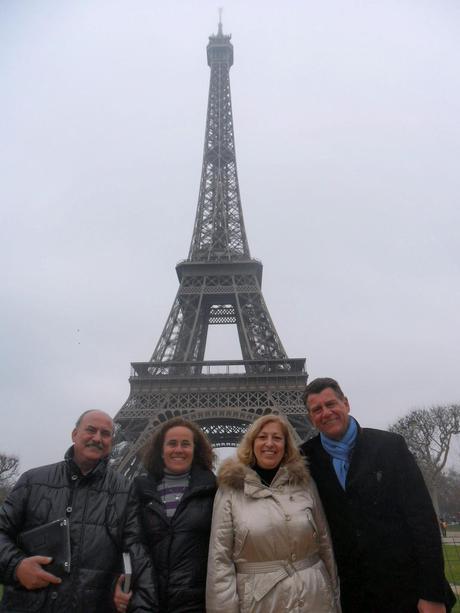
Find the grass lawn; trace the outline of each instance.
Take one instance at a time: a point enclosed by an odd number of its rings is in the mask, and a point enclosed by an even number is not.
[[[449,581],[457,585],[460,585],[460,547],[453,545],[447,544],[443,545],[445,564],[446,575]]]
[[[445,570],[447,578],[450,582],[460,587],[460,547],[453,545],[443,545],[445,564]],[[460,604],[458,601],[455,607],[454,606],[453,612],[460,613]]]

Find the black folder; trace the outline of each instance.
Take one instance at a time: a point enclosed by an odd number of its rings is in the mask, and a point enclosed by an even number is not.
[[[52,558],[52,563],[43,566],[44,570],[62,578],[70,572],[71,553],[70,548],[70,531],[69,520],[65,518],[55,520],[51,522],[21,533],[18,537],[18,544],[29,556],[36,555],[47,556]]]

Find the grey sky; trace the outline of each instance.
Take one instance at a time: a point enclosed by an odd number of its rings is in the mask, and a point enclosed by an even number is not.
[[[458,59],[460,55],[460,4],[452,0],[314,1],[226,0],[223,17],[224,31],[231,34],[236,56],[231,78],[239,179],[251,253],[264,263],[263,293],[288,355],[306,358],[310,376],[337,376],[349,396],[354,414],[364,424],[383,428],[413,407],[460,400],[459,366],[460,326],[459,240],[460,144]],[[92,407],[115,414],[128,396],[129,363],[150,358],[178,288],[174,264],[188,255],[198,193],[209,80],[205,51],[208,35],[217,31],[217,3],[208,1],[102,0],[0,0],[0,139],[1,256],[4,268],[1,295],[2,424],[0,450],[19,454],[22,469],[59,459],[68,445],[75,416]],[[208,358],[238,358],[236,329],[211,330]]]

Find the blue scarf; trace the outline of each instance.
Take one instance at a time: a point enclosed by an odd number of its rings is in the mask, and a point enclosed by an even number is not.
[[[354,418],[350,417],[348,428],[341,440],[335,440],[328,437],[321,433],[320,436],[322,445],[325,450],[333,459],[333,466],[339,481],[343,489],[345,490],[345,486],[347,474],[349,467],[349,459],[351,451],[354,447],[358,431],[357,423]]]

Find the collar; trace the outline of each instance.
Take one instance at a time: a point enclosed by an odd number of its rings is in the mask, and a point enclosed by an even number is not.
[[[210,470],[201,467],[193,464],[190,473],[190,482],[189,487],[185,495],[194,495],[199,492],[206,491],[216,491],[216,479],[214,473]],[[143,499],[147,499],[158,498],[158,493],[157,488],[158,484],[162,479],[164,475],[160,479],[148,474],[142,476],[136,477],[135,481],[139,495]]]
[[[101,459],[98,463],[89,473],[83,474],[79,467],[74,460],[74,446],[72,445],[66,452],[64,458],[69,474],[73,476],[76,475],[79,479],[86,478],[96,478],[103,475],[107,469],[109,459],[108,457]]]

